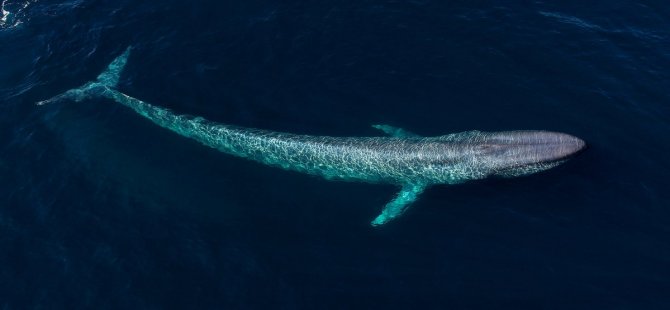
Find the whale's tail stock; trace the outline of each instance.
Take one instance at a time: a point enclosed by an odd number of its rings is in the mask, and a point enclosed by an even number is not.
[[[128,47],[123,53],[113,60],[103,72],[98,76],[96,80],[87,83],[77,88],[71,89],[65,92],[45,100],[37,102],[37,105],[42,105],[66,99],[78,102],[96,95],[100,95],[106,91],[115,91],[116,86],[118,85],[120,76],[126,64],[132,47]]]

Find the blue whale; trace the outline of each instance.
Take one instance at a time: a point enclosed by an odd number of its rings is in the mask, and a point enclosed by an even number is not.
[[[400,189],[396,197],[386,204],[381,213],[371,222],[373,226],[382,225],[399,216],[414,202],[427,187],[438,184],[455,184],[494,176],[513,177],[531,174],[557,166],[584,149],[586,145],[584,141],[568,134],[546,131],[514,131],[492,132],[471,131],[431,137],[423,137],[402,129],[387,125],[372,125],[388,135],[381,137],[341,137],[301,135],[240,127],[212,122],[200,117],[176,114],[167,109],[159,107],[129,96],[116,89],[119,79],[130,53],[130,47],[123,54],[116,58],[96,80],[39,103],[43,104],[62,99],[81,101],[94,96],[108,98],[128,107],[159,126],[223,152],[280,168],[323,177],[330,180],[354,181],[398,185]]]

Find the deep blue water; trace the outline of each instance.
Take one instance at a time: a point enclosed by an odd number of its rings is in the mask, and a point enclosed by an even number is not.
[[[248,1],[5,0],[0,26],[0,307],[4,309],[45,308],[294,308],[603,309],[668,309],[670,305],[670,31],[670,4],[666,1],[352,1]],[[588,141],[589,150],[563,166],[538,175],[431,188],[402,218],[376,230],[368,224],[397,190],[392,186],[334,182],[268,167],[225,155],[160,128],[112,101],[100,99],[37,106],[33,104],[90,80],[130,44],[134,49],[120,87],[125,93],[176,111],[236,125],[316,135],[357,136],[378,135],[369,124],[388,123],[428,136],[471,130],[545,129],[570,133]]]

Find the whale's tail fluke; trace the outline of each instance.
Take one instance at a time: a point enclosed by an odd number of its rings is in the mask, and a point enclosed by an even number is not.
[[[120,76],[126,64],[131,51],[131,47],[129,45],[123,53],[112,61],[108,66],[97,78],[97,82],[105,86],[115,88],[118,84]]]
[[[98,76],[96,80],[87,83],[77,88],[71,89],[61,94],[55,96],[49,99],[37,102],[38,105],[42,105],[64,99],[70,99],[78,102],[95,95],[99,94],[104,91],[114,89],[118,85],[121,74],[126,64],[132,47],[128,47],[121,55],[114,59],[102,73]]]

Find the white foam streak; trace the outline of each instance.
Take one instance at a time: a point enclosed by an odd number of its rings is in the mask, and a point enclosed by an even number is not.
[[[4,26],[10,13],[9,11],[5,10],[5,6],[6,0],[3,0],[2,4],[0,6],[0,12],[2,15],[0,18],[0,26]]]
[[[17,4],[12,5],[7,3],[7,0],[2,0],[2,3],[0,5],[0,29],[6,29],[15,27],[23,23],[17,16],[31,4],[37,1],[35,0],[28,0],[19,5]]]

